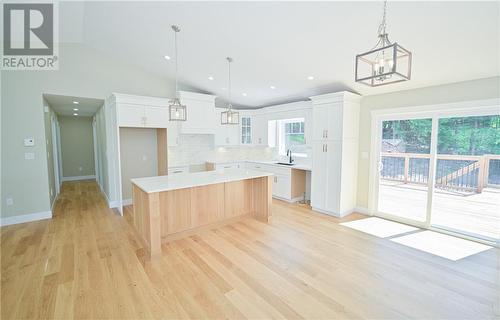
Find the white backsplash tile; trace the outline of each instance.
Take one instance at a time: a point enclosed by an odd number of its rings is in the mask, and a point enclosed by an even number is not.
[[[261,146],[238,146],[218,147],[214,146],[214,135],[200,135],[180,135],[178,139],[178,146],[169,147],[168,159],[170,167],[176,166],[195,165],[203,164],[207,161],[224,162],[247,160],[260,160],[269,161],[277,159],[278,157],[276,148],[265,147]]]

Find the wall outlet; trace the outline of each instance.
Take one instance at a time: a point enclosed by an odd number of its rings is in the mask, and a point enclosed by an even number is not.
[[[35,145],[34,140],[34,138],[30,137],[29,138],[25,138],[24,141],[24,146],[27,147],[31,147]]]
[[[31,152],[28,152],[24,154],[25,161],[26,160],[31,160],[35,159],[35,154]]]
[[[13,205],[14,203],[13,199],[12,197],[8,197],[7,199],[6,197],[6,205],[9,206]]]

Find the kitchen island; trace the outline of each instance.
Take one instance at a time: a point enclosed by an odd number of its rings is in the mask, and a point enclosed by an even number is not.
[[[242,169],[232,169],[171,175],[132,179],[133,189],[133,210],[132,223],[144,242],[150,257],[158,257],[161,253],[161,243],[181,238],[195,233],[203,229],[215,227],[236,221],[244,217],[253,217],[264,222],[268,222],[271,216],[272,182],[272,173]]]

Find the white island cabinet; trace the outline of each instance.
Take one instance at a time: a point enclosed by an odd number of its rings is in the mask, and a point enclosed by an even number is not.
[[[357,172],[358,154],[358,143],[360,96],[349,92],[340,92],[310,97],[313,103],[313,141],[311,195],[311,205],[314,210],[339,217],[345,216],[353,211],[356,203]]]

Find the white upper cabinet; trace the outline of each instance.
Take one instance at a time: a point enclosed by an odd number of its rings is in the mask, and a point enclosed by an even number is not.
[[[145,127],[152,128],[169,128],[169,116],[168,107],[164,107],[147,106],[145,109]]]
[[[252,117],[253,123],[252,130],[253,128],[252,137],[253,143],[254,145],[258,145],[267,146],[268,144],[268,127],[267,118],[265,114],[257,114]]]
[[[155,128],[167,128],[167,142],[169,146],[173,146],[177,145],[178,129],[177,123],[169,121],[168,106],[169,99],[165,98],[152,97],[121,94],[116,93],[108,100],[114,103],[116,107],[117,123],[119,127]]]
[[[117,107],[117,111],[118,125],[121,127],[143,127],[145,120],[145,106],[140,105],[120,104]]]
[[[220,120],[220,116],[221,112],[227,110],[223,108],[215,108],[215,120],[214,120],[216,128],[215,133],[214,142],[216,146],[232,146],[239,145],[240,137],[239,138],[240,125],[222,125]],[[241,124],[241,117],[240,122]]]
[[[180,132],[184,134],[215,134],[217,130],[217,124],[216,119],[218,119],[220,124],[220,116],[217,118],[215,103],[216,96],[212,95],[180,91],[179,95],[181,103],[187,107],[187,120],[185,121],[179,122]]]

